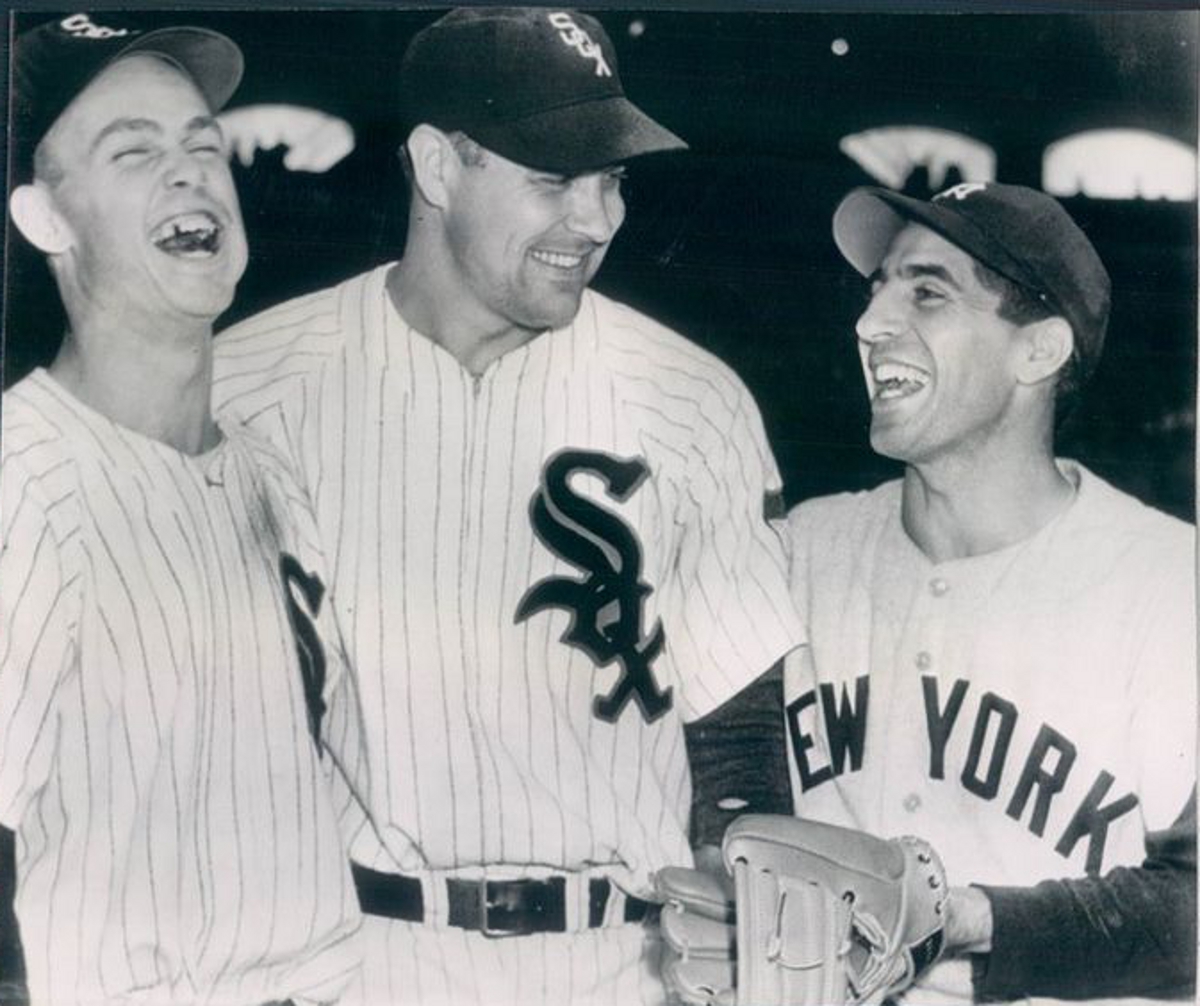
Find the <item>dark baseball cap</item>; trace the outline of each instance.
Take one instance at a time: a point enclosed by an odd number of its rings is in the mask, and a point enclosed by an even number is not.
[[[423,122],[445,130],[461,130],[483,146],[524,166],[566,174],[596,169],[645,154],[687,148],[683,140],[653,120],[626,98],[620,78],[613,44],[597,20],[581,12],[530,7],[481,7],[456,9],[416,34],[409,46],[400,69],[401,109],[407,130]]]
[[[883,188],[865,187],[854,190],[841,201],[833,217],[833,235],[840,252],[859,273],[870,278],[878,269],[895,235],[911,221],[930,228],[986,266],[1039,296],[1051,312],[1066,318],[1073,327],[1082,380],[1090,376],[1102,352],[1111,301],[1111,280],[1093,245],[1056,199],[1038,190],[1016,185],[968,182],[947,189],[925,202]]]
[[[31,180],[33,150],[73,99],[104,69],[118,58],[135,53],[150,53],[170,61],[192,79],[213,112],[224,106],[236,89],[243,74],[243,56],[237,45],[224,35],[201,27],[174,26],[145,31],[129,16],[116,11],[94,15],[77,13],[40,25],[18,36],[13,49],[12,100],[14,143],[13,172],[17,183]]]

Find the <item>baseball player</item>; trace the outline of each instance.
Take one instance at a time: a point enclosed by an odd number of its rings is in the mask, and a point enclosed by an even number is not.
[[[884,835],[919,834],[940,852],[952,885],[943,958],[908,995],[913,1002],[1062,998],[1087,999],[1191,992],[1195,963],[1195,603],[1194,529],[1123,494],[1083,466],[1053,455],[1053,426],[1100,358],[1109,309],[1110,281],[1091,243],[1053,198],[1025,187],[971,182],[922,203],[883,189],[856,189],[839,205],[832,229],[843,256],[872,283],[870,302],[856,327],[870,404],[873,449],[907,464],[902,478],[867,492],[809,500],[791,511],[792,588],[811,638],[786,666],[787,714],[797,814]]]
[[[624,218],[620,164],[629,158],[685,145],[624,98],[612,44],[595,19],[578,13],[535,8],[483,8],[452,11],[413,39],[401,68],[411,206],[405,258],[246,321],[218,338],[214,391],[221,410],[266,433],[294,460],[312,493],[363,706],[372,784],[369,812],[351,847],[366,923],[366,1000],[393,1003],[634,1003],[662,1001],[653,931],[645,928],[652,873],[665,862],[688,862],[689,769],[682,725],[708,715],[759,677],[802,637],[788,600],[782,542],[763,515],[780,482],[754,402],[729,369],[673,332],[587,288]]]
[[[242,74],[242,54],[228,38],[200,28],[176,27],[145,33],[128,24],[78,13],[25,33],[15,43],[16,187],[9,204],[16,227],[47,257],[70,323],[57,358],[4,393],[0,570],[0,822],[16,833],[16,907],[33,1003],[255,1003],[332,1001],[357,968],[359,915],[330,788],[336,753],[357,790],[367,792],[356,766],[356,717],[338,645],[315,526],[302,491],[278,452],[242,431],[215,423],[210,412],[211,322],[230,303],[248,251],[216,113],[235,89]]]

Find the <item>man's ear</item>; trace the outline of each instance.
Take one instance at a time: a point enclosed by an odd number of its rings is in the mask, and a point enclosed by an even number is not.
[[[75,237],[71,228],[55,206],[49,190],[43,185],[36,183],[19,185],[11,194],[9,208],[14,224],[30,243],[47,255],[62,254],[74,244]]]
[[[1036,384],[1051,378],[1061,370],[1071,358],[1074,350],[1073,331],[1069,322],[1060,315],[1022,325],[1020,332],[1022,350],[1018,362],[1017,379],[1024,384]]]
[[[453,179],[461,165],[457,154],[448,136],[440,130],[427,124],[419,124],[411,132],[407,140],[407,147],[412,173],[412,183],[425,201],[434,206],[443,209],[447,206]]]

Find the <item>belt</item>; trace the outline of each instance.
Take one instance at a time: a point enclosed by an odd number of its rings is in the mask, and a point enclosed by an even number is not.
[[[448,905],[447,923],[452,927],[478,931],[490,936],[509,936],[566,931],[566,879],[560,876],[541,879],[521,879],[506,881],[449,878],[445,880]],[[426,918],[422,885],[418,878],[380,872],[352,863],[351,867],[361,909],[366,914],[413,922],[424,922]],[[588,928],[599,928],[605,924],[605,911],[614,885],[606,878],[591,878],[588,889]],[[641,922],[659,906],[643,900],[626,896],[622,921],[629,923]]]

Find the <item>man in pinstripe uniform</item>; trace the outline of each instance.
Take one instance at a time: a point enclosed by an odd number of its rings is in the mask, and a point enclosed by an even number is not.
[[[374,1003],[626,1004],[661,1001],[654,928],[645,926],[653,873],[667,863],[688,863],[690,778],[684,726],[706,717],[751,685],[802,637],[787,599],[782,543],[763,512],[781,486],[754,402],[729,368],[673,332],[587,288],[624,218],[620,164],[631,157],[685,145],[624,98],[611,42],[595,20],[580,13],[531,8],[455,10],[416,36],[400,69],[411,202],[405,258],[247,320],[218,339],[213,388],[220,410],[268,434],[299,468],[314,499],[343,629],[362,696],[373,787],[369,813],[350,846],[365,918],[365,1000]]]
[[[215,112],[238,86],[242,54],[224,35],[185,26],[149,32],[76,13],[19,37],[14,54],[18,185],[9,203],[15,225],[47,257],[70,327],[54,363],[16,384],[3,399],[0,679],[0,823],[16,832],[19,919],[32,1001],[40,1003],[332,1002],[357,968],[360,920],[329,786],[336,759],[357,786],[357,718],[336,641],[311,511],[284,461],[267,444],[213,422],[209,386],[212,322],[229,303],[247,260],[242,221]]]

